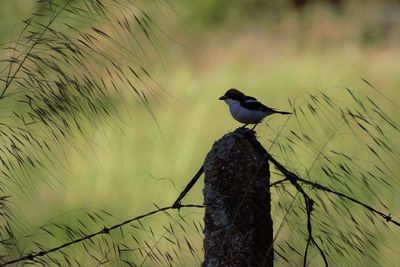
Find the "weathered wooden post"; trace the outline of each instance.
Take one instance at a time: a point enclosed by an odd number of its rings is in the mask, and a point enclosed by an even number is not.
[[[233,267],[258,266],[273,266],[273,230],[272,226],[269,183],[270,177],[268,161],[263,153],[264,149],[257,140],[254,132],[245,128],[240,128],[227,134],[215,142],[211,150],[208,154],[203,165],[205,175],[204,200],[206,206],[205,215],[204,244],[205,258],[202,267],[227,266]]]

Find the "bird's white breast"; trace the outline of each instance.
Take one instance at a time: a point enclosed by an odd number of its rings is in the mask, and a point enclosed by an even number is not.
[[[232,99],[226,99],[225,101],[228,105],[231,113],[234,119],[242,123],[247,124],[255,124],[261,122],[263,118],[267,115],[268,115],[266,112],[257,110],[250,110],[245,108],[240,105],[240,102]]]

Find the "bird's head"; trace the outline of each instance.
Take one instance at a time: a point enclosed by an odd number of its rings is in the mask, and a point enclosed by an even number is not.
[[[230,99],[240,101],[244,99],[246,97],[245,94],[244,94],[238,90],[234,88],[230,88],[225,94],[218,99],[221,100],[225,100]]]

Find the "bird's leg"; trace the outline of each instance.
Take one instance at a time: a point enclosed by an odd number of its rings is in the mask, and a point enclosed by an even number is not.
[[[246,124],[240,127],[241,128],[246,128],[247,125],[250,125],[248,124]]]
[[[257,122],[252,128],[251,130],[253,130],[254,132],[254,130],[258,124]]]

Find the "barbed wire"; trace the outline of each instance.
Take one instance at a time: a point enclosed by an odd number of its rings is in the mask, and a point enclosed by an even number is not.
[[[75,244],[80,243],[86,240],[89,240],[99,235],[108,234],[112,231],[120,227],[156,214],[165,211],[172,209],[176,209],[176,207],[170,206],[166,206],[168,207],[163,207],[135,217],[113,225],[109,227],[105,226],[103,229],[91,234],[86,235],[82,237],[60,245],[50,249],[46,250],[41,250],[36,252],[32,252],[21,257],[16,259],[5,262],[0,264],[0,266],[6,266],[15,263],[28,260],[33,261],[35,258],[44,256]],[[179,205],[179,208],[204,208],[204,205],[190,204],[183,205]]]
[[[289,181],[294,182],[300,181],[298,182],[312,186],[313,189],[315,189],[327,192],[348,200],[359,205],[380,216],[388,222],[390,222],[397,226],[400,226],[400,222],[395,220],[391,217],[391,213],[387,214],[378,210],[367,204],[355,198],[334,190],[326,186],[322,185],[318,183],[307,180],[300,177],[294,173],[288,170],[280,163],[267,152],[266,153],[267,158],[278,168],[278,170],[287,178],[277,182]]]
[[[315,240],[312,234],[312,222],[311,217],[313,209],[314,201],[311,197],[307,194],[299,183],[300,182],[304,184],[311,185],[313,188],[327,192],[346,199],[363,207],[374,213],[379,215],[387,221],[392,223],[396,225],[396,226],[400,226],[400,222],[392,219],[391,216],[379,211],[371,206],[360,201],[355,198],[329,188],[325,186],[318,183],[307,180],[300,177],[294,173],[290,171],[279,162],[259,143],[254,140],[251,135],[245,135],[249,141],[256,150],[265,155],[268,160],[273,163],[276,168],[286,177],[273,183],[269,187],[274,186],[282,183],[286,181],[290,181],[290,182],[303,197],[305,202],[305,206],[307,218],[307,229],[308,235],[307,240],[306,247],[303,258],[303,266],[306,267],[307,265],[307,260],[308,250],[310,243],[313,243],[317,248],[320,254],[323,259],[325,266],[328,266],[328,262],[325,253]]]
[[[267,158],[286,178],[270,183],[269,187],[273,187],[289,181],[303,197],[305,202],[305,207],[307,218],[307,230],[308,234],[306,247],[303,260],[303,266],[307,265],[308,248],[311,243],[315,245],[324,261],[326,267],[328,263],[325,253],[315,240],[312,233],[312,219],[313,206],[315,202],[304,190],[300,184],[309,185],[314,189],[326,192],[348,200],[359,205],[380,216],[388,222],[390,222],[397,226],[400,226],[400,222],[395,220],[390,216],[355,198],[334,190],[318,183],[307,180],[302,178],[290,171],[279,162],[260,145],[246,135],[247,138],[253,146]],[[205,208],[205,205],[189,204],[181,204],[182,200],[198,180],[204,171],[202,164],[198,171],[179,195],[175,202],[170,206],[163,207],[135,217],[113,225],[108,227],[106,226],[101,230],[98,231],[47,250],[41,250],[27,254],[19,258],[2,263],[0,266],[5,266],[10,264],[28,260],[32,261],[36,258],[55,252],[67,247],[93,238],[99,235],[108,234],[113,230],[133,222],[156,214],[165,211],[173,209],[190,208]]]

